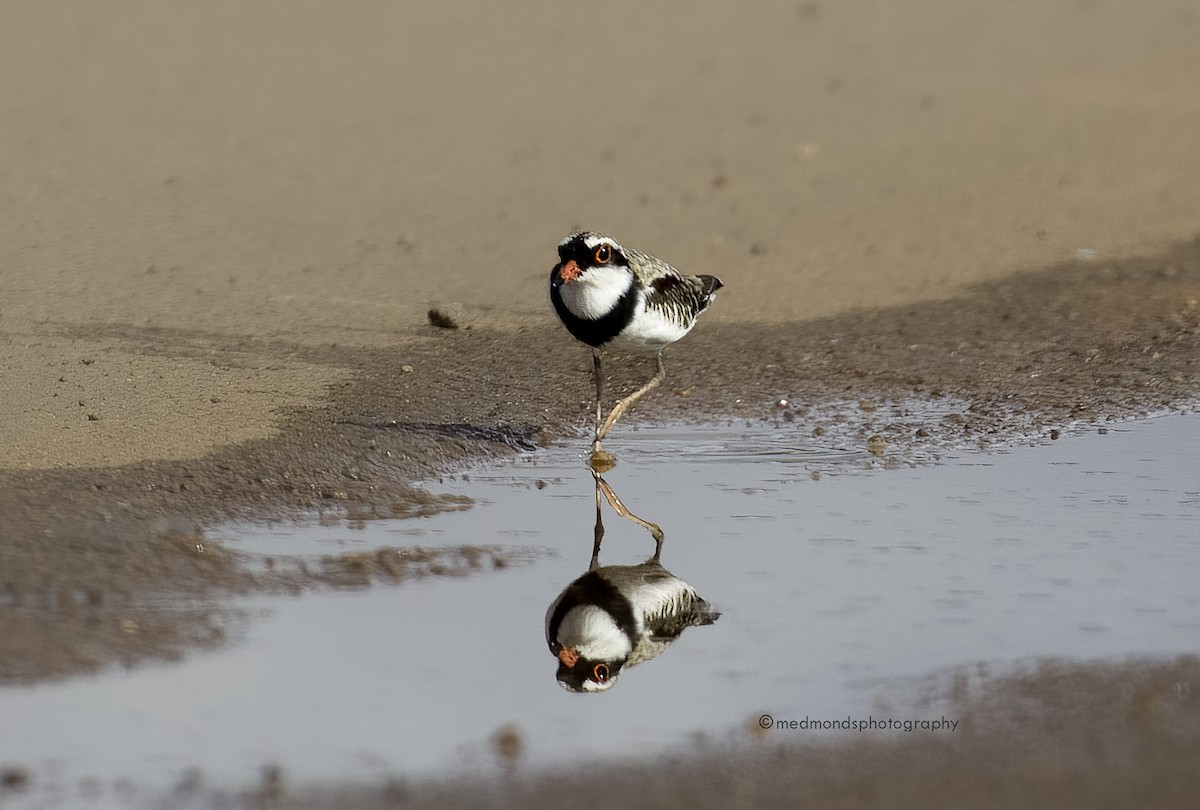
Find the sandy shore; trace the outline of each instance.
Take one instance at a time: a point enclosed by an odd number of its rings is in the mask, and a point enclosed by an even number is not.
[[[462,300],[482,324],[511,335],[550,324],[543,286],[558,238],[579,225],[609,231],[690,271],[719,274],[729,286],[707,324],[783,324],[958,295],[970,285],[1087,256],[1103,260],[1155,255],[1197,231],[1200,169],[1200,59],[1194,46],[1196,11],[1186,0],[1136,7],[1063,1],[1015,7],[984,3],[762,3],[750,14],[735,5],[613,3],[595,18],[590,6],[527,2],[500,12],[460,6],[409,11],[381,1],[334,9],[320,3],[251,2],[210,9],[174,2],[15,4],[0,35],[0,328],[6,407],[0,467],[39,470],[190,458],[277,433],[294,409],[315,407],[357,371],[354,348],[413,357],[424,349],[424,313],[431,301]]]
[[[318,2],[12,4],[0,29],[0,565],[0,682],[52,677],[223,642],[202,620],[145,607],[152,593],[208,595],[311,584],[246,571],[233,556],[203,543],[203,525],[227,516],[280,516],[318,508],[401,515],[439,506],[407,483],[473,458],[571,435],[587,422],[589,356],[552,320],[544,288],[557,240],[576,227],[602,228],[691,272],[718,274],[728,287],[694,334],[668,353],[668,384],[635,412],[638,419],[777,417],[780,397],[795,403],[790,419],[803,429],[806,404],[951,394],[970,405],[933,431],[897,424],[889,453],[923,441],[999,442],[1030,431],[1178,406],[1200,396],[1200,56],[1194,3],[829,3],[595,5],[530,2],[495,8]],[[443,301],[460,303],[467,329],[433,329],[425,312]],[[647,369],[633,360],[611,364],[624,388]]]

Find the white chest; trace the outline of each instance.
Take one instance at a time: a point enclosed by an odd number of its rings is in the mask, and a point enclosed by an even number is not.
[[[574,281],[563,284],[559,290],[564,305],[577,317],[588,320],[597,320],[611,313],[617,306],[621,298],[629,289],[633,282],[632,275],[628,269],[611,267],[597,267],[589,270]]]
[[[629,639],[619,627],[611,615],[595,605],[580,605],[570,610],[564,617],[558,632],[558,641],[569,646],[575,646],[583,657],[595,660],[617,660],[628,656],[632,649]]]

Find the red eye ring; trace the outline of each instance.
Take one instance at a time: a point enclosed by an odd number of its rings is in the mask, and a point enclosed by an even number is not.
[[[610,676],[610,670],[607,664],[601,662],[594,665],[593,670],[594,679],[597,683],[602,684],[607,682]]]
[[[602,265],[609,263],[612,257],[610,248],[608,244],[603,244],[596,248],[594,256],[596,263]]]

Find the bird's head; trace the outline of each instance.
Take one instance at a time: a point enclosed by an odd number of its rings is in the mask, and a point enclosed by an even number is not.
[[[551,645],[551,650],[559,660],[556,676],[560,685],[569,691],[578,693],[607,691],[615,684],[624,662],[623,657],[612,660],[594,659],[586,657],[575,647],[562,645],[556,642]]]
[[[619,279],[624,282],[631,274],[629,260],[623,247],[610,236],[589,231],[570,234],[558,245],[559,263],[554,270],[552,281],[556,286],[575,283],[580,281],[603,284],[607,279]]]

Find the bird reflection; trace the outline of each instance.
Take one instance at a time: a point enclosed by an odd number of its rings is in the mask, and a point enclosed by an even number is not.
[[[647,661],[663,653],[687,627],[713,624],[721,615],[696,593],[694,588],[665,569],[660,562],[664,536],[660,527],[631,513],[596,469],[592,470],[596,486],[596,515],[593,551],[588,571],[566,587],[552,603],[546,615],[546,636],[550,651],[558,660],[557,679],[564,688],[574,692],[598,692],[610,689],[624,669]],[[605,500],[618,515],[644,527],[655,541],[654,555],[639,565],[599,566],[599,554],[603,537],[602,504]]]

